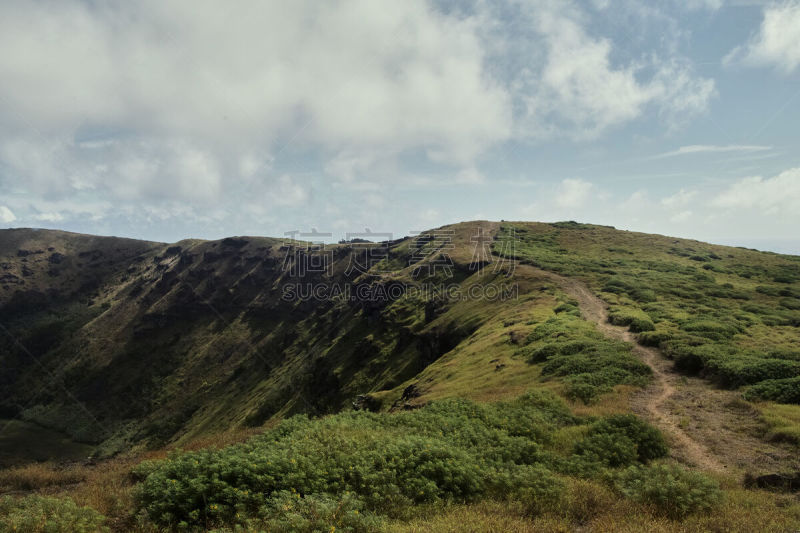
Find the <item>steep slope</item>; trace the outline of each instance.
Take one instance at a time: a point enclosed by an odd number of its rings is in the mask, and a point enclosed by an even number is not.
[[[798,375],[800,264],[798,258],[572,223],[557,224],[472,222],[434,229],[417,237],[382,243],[346,243],[319,247],[254,236],[163,244],[36,230],[0,231],[0,263],[6,272],[0,295],[3,332],[0,356],[4,371],[0,385],[2,417],[17,417],[69,433],[75,439],[100,445],[103,454],[145,443],[181,442],[234,427],[253,426],[293,413],[325,414],[355,405],[371,409],[412,408],[438,398],[460,396],[480,400],[512,399],[535,385],[567,396],[577,413],[626,412],[633,391],[650,383],[651,367],[656,368],[654,390],[663,390],[666,383],[658,352],[631,347],[632,339],[659,348],[684,372],[697,372],[725,388],[761,385],[787,388]],[[683,420],[669,414],[671,427]],[[631,333],[605,323],[629,326]]]
[[[0,460],[10,464],[42,458],[49,446],[28,447],[25,458],[12,456],[24,444],[5,428],[43,436],[71,449],[64,461],[88,453],[85,445],[67,441],[54,429],[95,445],[94,454],[128,451],[96,462],[35,464],[0,469],[0,493],[28,493],[20,499],[0,497],[0,514],[38,521],[42,504],[73,517],[72,497],[92,521],[99,510],[113,531],[252,530],[462,531],[465,525],[484,531],[794,531],[800,526],[796,496],[756,488],[784,489],[788,478],[775,473],[800,471],[800,408],[797,404],[800,258],[574,223],[478,222],[436,228],[416,237],[381,243],[350,242],[326,247],[254,237],[161,244],[28,230],[0,233],[3,269],[13,276],[2,290],[1,416],[26,420],[0,421]]]
[[[317,250],[301,242],[290,246],[276,239],[241,237],[212,242],[186,241],[170,245],[142,243],[42,231],[13,230],[2,235],[2,256],[10,276],[22,275],[16,284],[6,284],[1,312],[5,318],[2,360],[5,369],[2,391],[4,413],[63,430],[79,440],[104,444],[109,451],[143,441],[162,442],[181,434],[188,438],[243,424],[258,425],[277,414],[300,412],[319,414],[339,410],[361,394],[397,386],[461,342],[492,317],[492,307],[430,294],[430,286],[443,287],[445,281],[457,289],[502,278],[502,272],[476,272],[469,240],[482,226],[489,238],[498,225],[474,223],[445,230],[440,243],[433,235],[376,245],[344,244]],[[365,258],[379,261],[368,274],[352,267]],[[449,259],[441,262],[438,247],[447,247]],[[316,272],[315,259],[329,263]]]

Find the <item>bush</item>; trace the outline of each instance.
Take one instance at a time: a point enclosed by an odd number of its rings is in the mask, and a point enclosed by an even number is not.
[[[795,404],[800,404],[800,377],[793,378],[766,380],[749,387],[745,394],[745,398],[752,401],[759,400],[767,400],[780,403]]]
[[[615,486],[625,496],[637,502],[652,505],[671,518],[679,519],[696,512],[708,511],[721,502],[723,495],[717,482],[699,472],[689,471],[674,465],[658,464],[649,466],[631,466],[616,476]]]
[[[719,341],[731,339],[735,335],[740,332],[740,328],[732,324],[709,319],[705,320],[694,320],[686,322],[680,327],[685,331],[693,333],[700,336]]]
[[[246,442],[219,450],[208,450],[174,455],[154,468],[151,463],[137,470],[138,475],[147,475],[137,490],[138,505],[159,525],[174,526],[184,523],[189,526],[230,524],[242,516],[260,520],[278,520],[270,512],[274,497],[286,492],[302,496],[326,494],[338,499],[350,492],[372,513],[395,515],[416,504],[452,501],[465,502],[487,495],[503,496],[522,489],[535,492],[541,488],[536,480],[544,471],[527,468],[549,460],[540,443],[548,442],[556,428],[577,423],[561,400],[544,392],[532,392],[510,403],[478,404],[463,399],[433,402],[419,410],[391,415],[355,411],[313,420],[298,416],[283,421],[273,429]]]
[[[246,531],[266,531],[278,533],[304,533],[331,532],[368,533],[379,530],[385,522],[382,518],[372,513],[364,511],[365,504],[352,494],[347,494],[340,498],[325,494],[301,495],[297,492],[281,491],[270,498],[260,511],[262,518],[240,520],[240,524]]]
[[[562,499],[565,491],[565,483],[545,468],[539,465],[521,467],[512,477],[513,490],[509,493],[512,498],[522,502],[528,514],[535,516],[552,509],[557,506]]]
[[[660,431],[635,415],[627,414],[623,415],[613,415],[599,421],[592,426],[586,438],[576,445],[576,453],[593,456],[610,466],[621,466],[631,464],[636,460],[644,462],[666,456],[668,449],[666,442]]]
[[[647,314],[638,310],[613,308],[609,314],[609,322],[615,325],[622,326],[628,326],[630,331],[635,332],[651,331],[655,329],[655,326]]]
[[[651,320],[637,317],[633,318],[629,324],[629,331],[637,333],[642,332],[651,331],[655,330],[655,326]]]
[[[655,331],[643,331],[638,337],[638,342],[645,346],[651,346],[658,347],[662,342],[667,341],[673,338],[673,334],[667,331],[657,330]]]
[[[564,378],[567,396],[571,399],[591,403],[601,394],[611,391],[614,386],[619,384],[646,385],[652,370],[631,353],[631,348],[629,344],[608,339],[598,332],[592,324],[567,314],[561,314],[537,326],[527,338],[527,344],[520,352],[528,356],[528,363],[545,363],[542,369],[542,375],[558,376]]]
[[[33,495],[18,499],[8,496],[0,497],[0,531],[6,532],[31,533],[90,533],[108,530],[103,525],[105,517],[91,508],[78,506],[70,498],[58,498]]]
[[[599,462],[607,466],[613,467],[626,466],[635,462],[637,458],[637,446],[632,440],[623,435],[606,433],[595,433],[590,435],[576,444],[575,449],[575,454],[587,456],[591,460]]]

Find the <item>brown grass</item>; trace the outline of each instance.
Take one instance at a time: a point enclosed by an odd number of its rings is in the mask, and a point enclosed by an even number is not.
[[[86,480],[86,473],[81,466],[59,466],[52,463],[34,463],[32,464],[0,470],[0,491],[31,491],[40,490],[50,487],[72,485]]]

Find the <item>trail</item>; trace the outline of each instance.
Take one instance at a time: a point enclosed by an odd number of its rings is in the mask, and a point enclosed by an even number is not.
[[[695,466],[709,471],[724,472],[727,467],[720,462],[709,449],[682,429],[675,417],[665,405],[677,393],[676,384],[679,378],[671,369],[669,361],[664,358],[657,349],[639,345],[634,336],[626,327],[616,326],[608,322],[608,314],[606,304],[599,298],[581,281],[536,269],[539,274],[555,282],[571,297],[578,301],[583,317],[596,324],[599,330],[608,337],[633,344],[633,352],[653,369],[653,380],[649,386],[634,397],[632,407],[646,416],[669,436],[681,459]]]

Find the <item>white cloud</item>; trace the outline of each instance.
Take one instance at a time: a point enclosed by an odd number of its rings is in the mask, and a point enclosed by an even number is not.
[[[795,70],[800,63],[800,2],[795,0],[772,5],[765,8],[762,23],[757,33],[751,37],[748,43],[733,50],[725,57],[724,62],[729,63],[741,62],[746,65],[755,66],[774,66],[786,73],[790,73]]]
[[[310,190],[294,180],[288,175],[282,175],[273,186],[275,192],[274,201],[275,205],[291,207],[300,207],[307,203],[310,197]]]
[[[696,191],[688,191],[684,189],[680,189],[678,192],[671,196],[665,198],[661,200],[662,205],[668,208],[679,208],[687,206],[696,195]]]
[[[760,176],[745,178],[732,185],[712,200],[711,205],[716,207],[727,208],[758,209],[768,214],[784,214],[795,216],[800,215],[800,168],[791,168],[771,178],[766,179]]]
[[[33,216],[29,218],[39,221],[52,222],[59,222],[65,219],[62,214],[55,212],[48,212],[46,213],[41,213]]]
[[[578,0],[475,2],[473,10],[445,2],[411,0],[387,4],[364,0],[345,0],[333,3],[242,0],[234,8],[190,0],[107,3],[76,0],[29,2],[9,0],[0,4],[0,193],[13,192],[7,204],[21,220],[60,216],[66,221],[128,218],[132,234],[140,234],[135,220],[189,222],[204,220],[263,228],[263,221],[322,198],[329,187],[346,213],[351,191],[364,191],[367,204],[388,218],[377,194],[389,184],[408,188],[467,184],[478,189],[500,168],[494,147],[512,138],[522,147],[543,139],[588,140],[645,117],[672,126],[707,109],[714,93],[714,82],[695,73],[686,59],[659,38],[637,48],[624,43],[616,30],[591,18],[603,15]],[[554,206],[582,207],[597,190],[583,180],[564,180]],[[411,218],[424,209],[404,207],[402,216]],[[656,17],[642,2],[641,17]],[[597,8],[617,6],[606,0],[596,0]],[[429,219],[446,222],[438,212]]]
[[[692,211],[688,210],[684,210],[674,214],[669,217],[669,221],[677,223],[684,222],[690,219],[692,215]]]
[[[569,208],[578,208],[584,206],[591,197],[595,195],[596,189],[592,183],[579,179],[573,179],[569,178],[563,180],[560,185],[557,193],[555,197],[555,202],[558,207]]]
[[[455,178],[455,183],[460,184],[477,184],[485,182],[485,177],[477,168],[473,167],[462,168],[456,175]]]
[[[4,206],[0,206],[0,222],[5,223],[10,223],[15,221],[16,217],[12,211],[8,207]]]
[[[653,55],[645,60],[620,64],[612,60],[615,50],[611,40],[590,35],[587,22],[581,10],[571,3],[541,2],[529,5],[528,16],[539,37],[530,40],[526,63],[514,66],[518,72],[513,87],[524,113],[517,127],[523,134],[541,137],[566,135],[578,139],[594,138],[610,128],[624,124],[642,116],[648,107],[655,107],[671,127],[706,110],[715,92],[715,81],[697,76],[686,62],[675,57],[666,59]],[[649,78],[641,75],[645,68],[653,72]]]
[[[510,136],[511,110],[507,91],[483,72],[483,47],[478,37],[475,18],[444,16],[422,0],[382,5],[366,0],[355,0],[324,5],[313,2],[241,2],[232,10],[218,4],[188,1],[105,4],[95,5],[79,1],[29,3],[12,0],[0,4],[0,108],[3,161],[14,168],[17,183],[38,190],[69,190],[69,173],[84,176],[91,163],[102,161],[109,172],[96,178],[109,193],[116,191],[125,197],[152,194],[154,184],[163,198],[219,197],[222,175],[231,182],[251,179],[270,164],[271,154],[298,146],[314,146],[336,153],[342,150],[360,153],[424,150],[441,162],[469,163],[489,146]]]
[[[690,145],[683,146],[673,151],[667,152],[653,156],[653,159],[672,157],[676,156],[707,153],[742,152],[758,152],[771,150],[772,146],[754,145]]]

